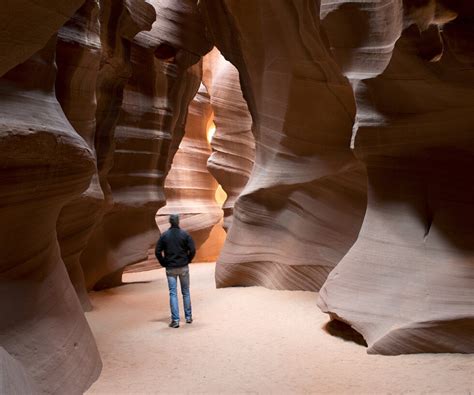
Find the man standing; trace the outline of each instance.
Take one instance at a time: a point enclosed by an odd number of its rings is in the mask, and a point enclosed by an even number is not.
[[[179,278],[183,300],[186,323],[192,324],[192,317],[191,302],[189,286],[190,285],[189,268],[188,264],[191,262],[195,255],[195,247],[194,242],[190,235],[179,227],[179,217],[176,213],[169,216],[170,228],[161,235],[156,246],[155,254],[161,265],[166,268],[166,273],[168,282],[170,299],[171,319],[170,327],[175,328],[179,328],[179,306],[177,294],[177,279]]]

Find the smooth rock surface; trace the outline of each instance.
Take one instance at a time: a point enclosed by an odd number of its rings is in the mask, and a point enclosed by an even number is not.
[[[76,11],[84,2],[84,0],[17,0],[4,2],[0,16],[0,77],[15,66],[24,62],[46,45],[51,38],[67,20],[73,16]]]
[[[10,355],[0,346],[0,394],[16,395],[31,394],[39,393],[39,390],[32,379],[22,365]]]

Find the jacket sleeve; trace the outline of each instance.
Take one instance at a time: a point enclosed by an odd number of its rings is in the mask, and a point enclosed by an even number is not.
[[[163,236],[161,236],[158,241],[156,245],[155,251],[155,255],[159,262],[161,266],[166,267],[166,262],[164,257],[162,253],[165,247],[165,242],[163,238]]]
[[[194,241],[193,241],[192,237],[188,234],[187,236],[188,254],[188,262],[191,263],[196,253]]]

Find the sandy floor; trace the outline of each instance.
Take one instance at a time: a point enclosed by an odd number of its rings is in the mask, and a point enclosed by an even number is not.
[[[182,324],[179,329],[168,328],[169,312],[166,280],[164,270],[127,274],[124,279],[131,284],[91,295],[95,310],[87,315],[96,337],[104,365],[101,377],[91,388],[88,394],[206,393],[272,393],[276,394],[297,393],[368,394],[430,393],[474,394],[474,356],[451,354],[410,355],[391,357],[367,355],[364,347],[329,335],[322,329],[328,318],[315,306],[316,294],[308,292],[272,291],[258,287],[246,288],[214,289],[213,264],[199,264],[191,267],[191,292],[195,322],[191,325]]]

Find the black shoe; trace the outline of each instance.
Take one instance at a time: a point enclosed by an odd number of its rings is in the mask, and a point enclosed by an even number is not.
[[[191,318],[186,318],[186,322],[187,324],[191,324],[193,321],[193,319]]]
[[[171,324],[170,322],[169,327],[174,328],[179,328],[179,321],[171,321]]]

